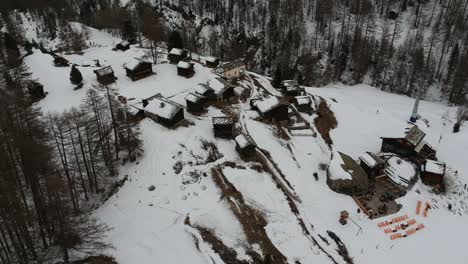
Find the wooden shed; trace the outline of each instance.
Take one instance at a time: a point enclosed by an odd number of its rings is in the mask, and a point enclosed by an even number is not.
[[[288,96],[296,96],[300,95],[301,89],[300,85],[299,85],[297,80],[284,80],[283,82],[282,80],[281,87],[282,89],[284,94]]]
[[[214,132],[215,137],[224,138],[233,138],[234,128],[234,123],[233,119],[227,116],[219,116],[217,117],[213,117],[212,120]]]
[[[164,97],[160,94],[154,96],[143,101],[143,105],[145,113],[145,116],[150,118],[156,122],[168,127],[171,127],[175,125],[179,122],[184,119],[184,115],[183,106]]]
[[[359,158],[360,162],[360,165],[370,178],[374,178],[377,176],[383,175],[383,171],[385,162],[380,157],[375,154],[370,152],[366,152]]]
[[[204,109],[204,104],[203,106],[204,101],[204,97],[202,95],[195,93],[189,93],[185,98],[187,107],[187,111],[193,113],[199,113],[203,111]]]
[[[249,135],[245,134],[241,134],[236,137],[235,138],[236,146],[236,150],[241,156],[248,157],[252,157],[256,155],[256,145],[252,138]]]
[[[170,50],[168,56],[168,60],[169,60],[171,64],[177,64],[181,61],[186,60],[188,57],[189,59],[189,51],[185,49],[174,48]]]
[[[184,76],[182,77],[190,78],[195,74],[194,65],[193,63],[183,61],[179,61],[177,65],[177,72],[179,76]]]
[[[205,57],[205,65],[210,68],[215,68],[219,65],[220,61],[217,57],[210,56],[206,56],[208,57]]]
[[[134,81],[147,77],[153,74],[152,67],[152,63],[135,59],[134,59],[124,65],[124,67],[126,71],[127,76]]]
[[[194,91],[197,94],[202,96],[206,99],[208,100],[213,99],[216,97],[215,92],[208,84],[200,83],[195,86]]]
[[[130,47],[130,42],[128,40],[124,40],[122,41],[115,46],[115,50],[125,51],[129,49]]]
[[[293,100],[293,104],[294,104],[298,111],[310,114],[314,113],[313,112],[312,104],[312,100],[310,96],[295,96]]]
[[[117,78],[115,77],[114,72],[111,66],[107,66],[96,70],[94,70],[94,72],[96,75],[98,82],[104,85],[108,85],[109,84],[114,83]]]
[[[264,120],[285,121],[289,120],[289,108],[288,103],[283,100],[273,96],[263,99],[251,99],[251,107],[259,112],[259,113]]]
[[[421,166],[420,177],[423,183],[427,185],[434,186],[438,186],[436,185],[442,186],[443,184],[443,180],[446,170],[446,164],[443,162],[431,160],[426,160],[426,162]]]

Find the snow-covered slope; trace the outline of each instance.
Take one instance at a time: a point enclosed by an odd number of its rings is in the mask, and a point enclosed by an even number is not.
[[[454,263],[463,263],[468,256],[463,240],[468,234],[465,184],[467,180],[468,168],[466,157],[468,146],[468,129],[466,125],[458,135],[451,132],[454,109],[441,104],[421,102],[420,114],[426,122],[418,121],[420,126],[427,134],[427,139],[438,151],[438,157],[450,166],[447,181],[447,195],[435,195],[419,181],[405,197],[397,201],[404,206],[399,214],[407,214],[427,227],[408,238],[392,241],[376,224],[392,217],[370,221],[363,213],[357,213],[357,206],[351,197],[335,193],[326,185],[326,174],[320,167],[322,163],[328,163],[332,151],[320,136],[314,137],[312,131],[280,137],[277,126],[256,121],[248,100],[230,105],[229,110],[239,113],[239,129],[250,134],[258,146],[259,154],[270,160],[263,167],[257,162],[244,162],[236,152],[234,141],[214,138],[210,118],[221,114],[221,109],[212,106],[202,116],[184,115],[191,125],[174,129],[166,128],[148,119],[143,120],[141,126],[145,155],[136,163],[130,163],[120,168],[120,177],[128,176],[128,182],[93,214],[113,228],[106,239],[115,247],[107,253],[114,255],[120,264],[141,263],[224,263],[220,251],[216,252],[200,230],[207,230],[227,248],[233,250],[237,260],[254,262],[253,255],[265,256],[265,244],[277,249],[289,263],[344,263],[327,231],[332,231],[342,239],[355,263],[437,263],[448,260]],[[153,65],[156,75],[134,82],[126,77],[122,65],[130,59],[144,55],[144,50],[133,47],[125,52],[112,51],[113,37],[97,30],[88,41],[101,43],[100,47],[86,49],[83,55],[63,55],[70,61],[77,64],[84,77],[84,88],[75,92],[69,81],[69,68],[54,68],[50,55],[36,51],[25,60],[36,78],[45,85],[48,96],[38,104],[44,112],[65,110],[80,104],[86,90],[97,84],[93,71],[94,60],[99,60],[101,65],[112,65],[118,79],[111,89],[130,98],[141,99],[159,93],[185,105],[184,96],[200,82],[206,82],[214,77],[208,68],[196,63],[194,78],[187,79],[177,76],[175,65],[165,64]],[[388,94],[368,86],[330,85],[322,88],[306,88],[307,92],[316,98],[323,97],[335,113],[339,125],[331,133],[333,151],[342,151],[357,159],[365,151],[379,151],[381,136],[399,135],[406,126],[414,101],[407,97]],[[250,89],[253,95],[276,92],[265,77],[250,73],[246,80],[238,85],[243,89]],[[414,215],[417,200],[429,201],[433,206],[427,218]],[[338,222],[339,212],[347,209],[353,222],[343,226]],[[239,207],[254,213],[256,217],[245,219]],[[313,125],[315,116],[302,115],[305,121]],[[448,203],[454,204],[455,211],[446,210]],[[259,219],[265,219],[266,225],[253,225],[260,223]],[[152,184],[156,187],[153,192],[148,189]],[[252,229],[259,237],[252,237]]]

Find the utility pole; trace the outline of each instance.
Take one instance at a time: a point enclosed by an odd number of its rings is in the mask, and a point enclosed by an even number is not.
[[[419,102],[420,101],[419,97],[419,95],[416,99],[413,109],[412,114],[409,121],[413,123],[415,123],[416,122],[418,118],[418,114]]]

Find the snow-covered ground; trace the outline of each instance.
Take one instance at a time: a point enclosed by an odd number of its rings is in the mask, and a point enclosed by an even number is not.
[[[246,251],[250,249],[258,250],[256,245],[249,245],[240,222],[233,213],[211,175],[211,168],[226,161],[232,161],[245,168],[224,167],[223,174],[244,197],[245,203],[263,213],[268,223],[265,229],[271,241],[287,258],[289,263],[331,263],[330,259],[304,234],[303,227],[315,238],[321,247],[339,263],[344,262],[336,251],[336,246],[327,234],[327,230],[333,231],[342,239],[355,263],[436,263],[449,260],[454,263],[464,263],[468,256],[464,240],[468,235],[466,197],[458,196],[467,181],[468,127],[464,126],[459,134],[451,133],[454,109],[438,103],[421,102],[420,113],[422,117],[418,124],[427,134],[426,140],[438,150],[438,157],[449,165],[448,194],[444,196],[432,194],[419,180],[407,195],[398,201],[404,206],[398,215],[407,214],[427,227],[408,238],[392,241],[376,224],[395,216],[370,221],[363,213],[358,213],[356,204],[350,197],[332,192],[326,184],[326,173],[318,167],[330,159],[331,151],[320,136],[291,136],[290,140],[279,139],[276,127],[253,120],[254,116],[247,103],[233,106],[242,111],[241,128],[250,134],[261,150],[271,155],[271,159],[284,176],[285,188],[299,198],[293,202],[298,211],[297,215],[292,212],[285,193],[277,186],[271,174],[250,169],[252,164],[242,161],[236,152],[234,140],[214,139],[210,117],[221,114],[219,109],[210,108],[206,114],[196,117],[186,113],[186,117],[193,125],[172,130],[148,120],[143,120],[141,126],[144,145],[144,155],[137,163],[128,164],[120,169],[120,176],[128,175],[129,179],[121,189],[95,212],[95,216],[112,227],[107,239],[115,247],[107,253],[114,255],[120,264],[141,263],[222,263],[221,259],[194,229],[184,223],[188,215],[192,225],[208,228],[227,246],[235,250],[239,259],[250,259]],[[125,52],[112,51],[112,45],[119,40],[106,33],[91,29],[90,41],[101,45],[85,50],[83,55],[64,55],[67,59],[76,64],[83,74],[84,88],[74,91],[69,79],[69,68],[58,68],[52,65],[52,57],[37,50],[25,60],[36,78],[45,86],[48,96],[37,104],[44,112],[62,111],[79,105],[87,90],[97,85],[94,73],[94,60],[99,60],[102,66],[111,65],[118,79],[112,87],[116,93],[132,98],[140,99],[160,93],[184,105],[184,98],[199,82],[204,83],[214,77],[208,69],[196,63],[195,76],[189,79],[177,76],[176,66],[168,64],[153,65],[154,75],[133,83],[126,75],[122,65],[130,60],[144,55],[144,50],[134,47]],[[357,159],[364,151],[379,152],[382,136],[401,135],[407,124],[414,100],[408,97],[384,93],[372,87],[361,85],[353,87],[338,85],[330,85],[322,88],[306,88],[308,93],[326,98],[336,116],[339,125],[331,133],[334,151],[340,151]],[[214,142],[222,156],[219,160],[208,162],[204,142]],[[427,218],[415,214],[417,200],[431,203],[432,207]],[[264,76],[252,75],[270,94],[278,94]],[[353,222],[343,226],[338,222],[339,212],[347,209]],[[447,210],[448,202],[458,206],[456,213]],[[303,116],[312,125],[314,116]],[[173,167],[184,165],[179,174]],[[319,235],[329,240],[329,245],[320,239]],[[154,191],[147,190],[150,185],[157,187]],[[319,177],[317,181],[313,175],[315,171]]]

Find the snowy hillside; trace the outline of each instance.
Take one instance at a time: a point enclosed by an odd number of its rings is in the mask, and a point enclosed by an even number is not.
[[[333,143],[330,147],[314,125],[317,114],[295,113],[296,125],[310,124],[306,129],[291,131],[281,129],[274,123],[262,122],[250,104],[251,99],[281,95],[264,76],[249,72],[244,80],[236,83],[235,92],[249,91],[246,100],[237,99],[223,107],[212,105],[202,115],[193,115],[184,110],[187,125],[169,129],[147,118],[140,121],[144,152],[139,161],[120,166],[119,178],[129,177],[120,189],[92,214],[111,227],[106,239],[114,248],[105,252],[115,257],[119,264],[182,263],[261,263],[259,259],[270,259],[271,263],[440,263],[448,260],[452,263],[463,263],[468,257],[464,240],[468,235],[468,189],[468,166],[466,159],[468,144],[468,126],[464,126],[458,134],[452,133],[455,109],[436,103],[422,101],[419,113],[421,117],[417,124],[427,135],[425,140],[436,148],[438,158],[447,163],[446,194],[435,194],[419,180],[404,197],[397,200],[403,207],[398,214],[372,220],[360,211],[352,197],[333,192],[327,185],[327,173],[321,166],[329,164],[331,153],[344,152],[356,160],[367,150],[378,154],[383,136],[400,136],[407,126],[414,100],[408,97],[386,93],[365,85],[349,86],[334,84],[319,88],[304,88],[313,99],[312,107],[316,110],[321,99],[325,100],[336,117],[337,125],[329,134]],[[36,50],[24,59],[34,78],[44,85],[47,96],[36,104],[45,113],[63,111],[80,105],[88,89],[94,89],[98,85],[94,72],[96,59],[103,66],[112,66],[118,80],[110,86],[115,95],[122,95],[136,102],[159,93],[186,107],[185,96],[200,83],[205,83],[216,78],[210,69],[196,62],[193,78],[178,77],[176,66],[168,63],[153,65],[154,75],[134,82],[127,77],[123,65],[134,58],[140,58],[147,53],[134,45],[125,52],[111,50],[120,39],[91,28],[88,42],[97,44],[83,51],[82,55],[62,55],[79,69],[83,75],[84,87],[75,91],[69,80],[70,67],[60,68],[53,65],[51,56]],[[214,138],[212,117],[233,113],[238,117],[236,129],[251,136],[257,147],[257,160],[247,161],[238,156],[235,140]],[[405,214],[426,227],[403,239],[392,240],[377,224]],[[431,203],[431,209],[426,217],[415,214],[417,200]],[[337,221],[342,210],[348,210],[352,221],[343,226]],[[343,243],[337,243],[327,231],[333,232]],[[449,203],[453,205],[453,210],[446,209]],[[347,250],[348,254],[343,254],[343,247]]]

